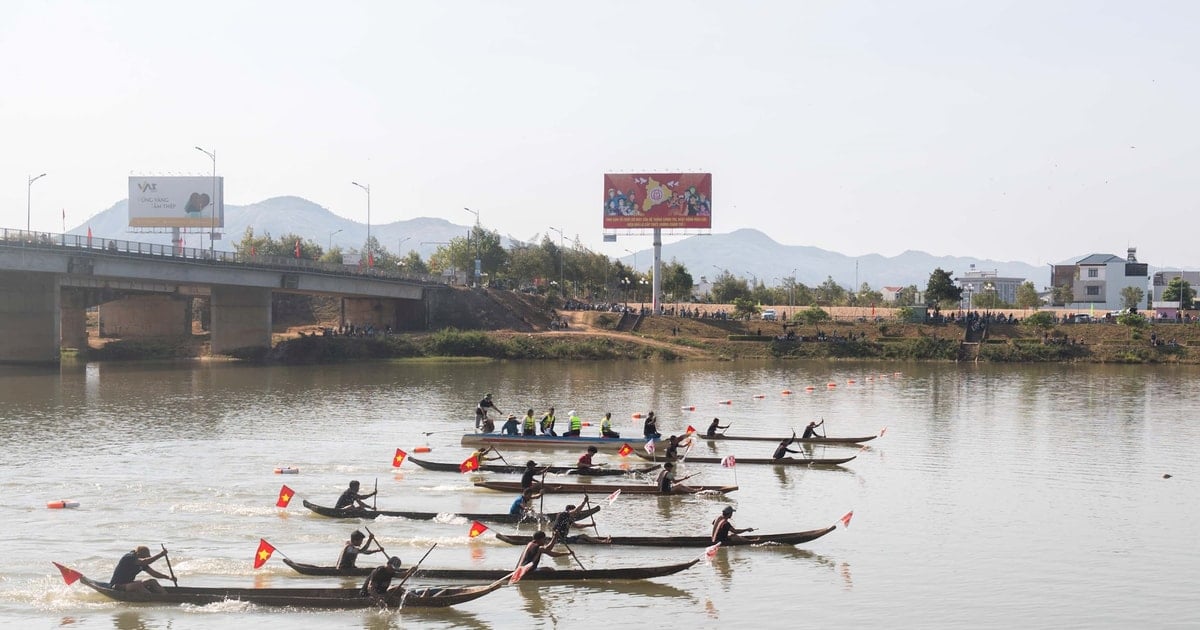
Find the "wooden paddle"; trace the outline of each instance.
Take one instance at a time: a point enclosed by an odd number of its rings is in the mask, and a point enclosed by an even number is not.
[[[407,574],[395,588],[401,587],[410,577],[416,573],[420,566],[437,545],[436,541],[422,557],[415,566],[408,570]]]
[[[562,542],[563,546],[567,549],[570,555],[578,565],[581,569],[586,571],[586,567],[580,561],[571,547],[566,543],[565,538]]]
[[[375,478],[374,489],[372,495],[373,501],[372,510],[377,511],[377,501],[378,481],[378,477]]]
[[[364,528],[378,547],[380,552],[384,553],[386,557],[390,558],[390,556],[383,547],[379,541],[369,529],[365,527]]]
[[[505,459],[501,453],[499,452],[497,448],[493,447],[491,447],[491,451],[497,454],[497,455],[500,459],[505,465],[510,465]]]
[[[166,561],[168,567],[170,578],[175,586],[178,587],[178,582],[174,573],[169,556],[164,544],[159,543],[162,548],[163,554]]]
[[[593,506],[590,501],[590,496],[585,493],[583,505],[584,505],[586,510]],[[591,526],[599,537],[598,527],[595,520],[593,512],[590,516],[591,522]]]

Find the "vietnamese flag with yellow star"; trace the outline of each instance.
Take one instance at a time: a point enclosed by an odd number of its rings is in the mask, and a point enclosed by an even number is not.
[[[393,459],[392,466],[395,467],[400,467],[403,462],[407,456],[407,453],[401,449],[397,448]]]
[[[622,457],[627,457],[633,452],[633,448],[628,444],[624,443],[617,453]]]
[[[282,508],[287,508],[295,493],[291,488],[284,484],[281,489],[277,501],[276,506]]]
[[[460,473],[467,473],[478,469],[480,464],[478,455],[473,455],[460,464]]]
[[[257,569],[264,565],[271,556],[275,550],[275,547],[273,546],[264,539],[260,539],[260,543],[254,557],[254,561],[253,568]]]
[[[478,521],[473,521],[468,533],[469,537],[473,538],[477,537],[489,529],[486,525],[483,524]]]

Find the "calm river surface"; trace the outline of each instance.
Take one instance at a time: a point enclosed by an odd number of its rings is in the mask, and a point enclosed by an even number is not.
[[[600,628],[619,627],[1168,628],[1200,628],[1199,468],[1194,451],[1200,437],[1195,369],[1135,366],[1008,366],[824,363],[417,363],[318,367],[250,367],[228,364],[82,365],[47,371],[0,367],[0,624],[9,627],[137,628],[356,627]],[[350,478],[378,488],[380,509],[504,512],[512,496],[473,488],[465,476],[390,465],[394,449],[430,445],[429,459],[459,462],[468,453],[457,441],[471,427],[474,403],[489,391],[505,413],[557,406],[560,431],[571,408],[593,423],[610,410],[627,436],[641,432],[631,413],[657,410],[665,435],[719,416],[733,434],[785,435],[820,417],[831,436],[885,433],[842,470],[778,469],[772,466],[684,465],[703,484],[739,483],[729,497],[621,497],[596,518],[602,535],[704,534],[725,505],[736,506],[735,524],[771,533],[826,527],[853,509],[851,526],[799,547],[732,548],[677,575],[641,582],[520,584],[451,610],[297,612],[228,603],[201,607],[143,607],[114,603],[78,584],[66,587],[49,561],[57,560],[105,581],[119,556],[137,544],[167,545],[181,584],[260,586],[350,585],[336,578],[299,578],[279,558],[329,564],[358,522],[324,519],[295,503],[286,510],[273,507],[282,482],[318,503],[332,504]],[[436,541],[426,567],[511,568],[520,550],[485,535],[471,541],[466,520],[415,521],[384,517],[368,525],[407,566]],[[574,546],[588,568],[662,564],[699,557],[704,550]],[[741,441],[692,451],[704,455],[768,456],[774,445]],[[574,461],[579,451],[534,453],[504,452],[508,460]],[[261,536],[280,550],[263,569],[254,571],[250,562]],[[854,448],[830,447],[813,453],[826,458],[854,454]],[[78,510],[49,510],[46,502],[77,499]],[[547,510],[580,497],[548,495]],[[298,466],[299,475],[273,475],[276,466]]]

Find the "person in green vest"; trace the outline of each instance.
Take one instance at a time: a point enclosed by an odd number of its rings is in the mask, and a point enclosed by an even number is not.
[[[565,437],[581,437],[582,422],[579,416],[577,415],[575,410],[571,410],[569,413],[569,430],[562,435]]]
[[[554,415],[555,411],[554,407],[550,407],[547,413],[541,417],[540,428],[542,435],[558,436],[554,429],[556,420]]]
[[[608,438],[619,438],[620,434],[612,430],[611,412],[607,412],[601,421],[600,426],[600,431],[601,437]]]
[[[523,422],[523,434],[526,436],[531,436],[536,435],[536,431],[537,423],[534,417],[534,409],[529,408]]]

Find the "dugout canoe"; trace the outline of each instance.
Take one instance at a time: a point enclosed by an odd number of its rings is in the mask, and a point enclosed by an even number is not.
[[[677,536],[657,537],[613,536],[608,543],[582,537],[570,543],[574,545],[615,545],[665,547],[707,547],[713,544],[710,536]],[[756,535],[742,535],[743,540],[726,542],[723,546],[741,546],[771,543],[793,545],[809,542],[823,536],[836,529],[835,525],[824,528],[800,532]],[[496,533],[496,538],[504,542],[514,545],[526,544],[531,541],[531,536]]]
[[[543,567],[525,574],[521,581],[624,580],[645,579],[671,575],[689,568],[699,561],[698,558],[688,562],[667,565],[583,570],[577,569],[553,569],[549,567]],[[422,568],[413,576],[417,578],[464,580],[497,580],[508,576],[508,570],[473,569],[426,569]],[[349,569],[339,569],[334,566],[321,566],[295,562],[286,558],[282,561],[300,574],[314,576],[367,576],[373,567],[357,567]]]
[[[622,494],[688,494],[707,491],[725,493],[736,491],[739,487],[735,486],[701,485],[691,486],[692,490],[679,489],[671,493],[661,493],[656,485],[605,484],[552,483],[548,482],[539,487],[539,491],[547,493],[608,494],[620,490]],[[500,491],[518,493],[522,491],[521,483],[517,482],[481,481],[474,484],[475,486]]]
[[[498,446],[507,448],[533,450],[554,450],[566,448],[585,450],[587,446],[595,446],[602,451],[617,452],[625,443],[634,448],[643,448],[646,441],[645,437],[613,438],[589,437],[573,437],[538,435],[530,436],[518,435],[514,436],[497,433],[469,433],[461,437],[461,445],[476,448],[480,446]]]
[[[303,500],[303,506],[320,515],[335,518],[355,518],[372,519],[382,516],[402,517],[417,520],[431,520],[442,514],[461,517],[470,520],[476,520],[499,523],[515,523],[523,521],[537,520],[536,517],[513,515],[505,513],[415,512],[409,511],[368,510],[356,508],[337,510],[333,508],[316,504]],[[599,506],[591,506],[579,513],[575,520],[589,517],[599,511]],[[552,520],[557,519],[559,512],[544,514],[545,519]]]
[[[507,576],[484,585],[416,588],[393,587],[383,601],[375,600],[362,595],[359,588],[247,588],[225,587],[187,587],[165,586],[163,593],[133,592],[114,589],[108,583],[96,581],[81,575],[79,580],[89,587],[114,600],[131,603],[204,605],[226,601],[241,601],[258,605],[332,609],[373,608],[448,607],[468,602],[493,592],[505,584]]]
[[[652,472],[661,467],[661,464],[626,469],[593,467],[589,469],[583,469],[571,466],[548,466],[547,472],[554,474],[576,474],[582,476],[617,476],[642,473],[643,474]],[[436,471],[460,473],[460,463],[433,462],[410,456],[406,459],[423,468]],[[477,470],[500,473],[523,473],[527,467],[522,465],[485,464],[481,464]]]
[[[853,445],[877,439],[877,435],[857,437],[819,437],[807,438],[795,437],[794,443],[810,445]],[[779,443],[785,440],[793,439],[788,436],[775,437],[726,435],[718,434],[712,437],[701,433],[694,433],[697,438],[714,441],[761,441]]]
[[[812,467],[836,467],[855,459],[858,455],[842,458],[820,458],[786,457],[780,459],[766,458],[735,458],[735,465],[741,465],[745,464],[754,465],[768,464],[773,465]],[[710,464],[720,464],[724,458],[714,457],[703,457],[689,456],[685,458],[680,457],[676,460],[685,463]],[[644,459],[655,460],[653,456],[640,452],[636,455]],[[657,460],[663,460],[663,457],[658,457]]]

